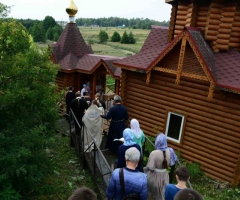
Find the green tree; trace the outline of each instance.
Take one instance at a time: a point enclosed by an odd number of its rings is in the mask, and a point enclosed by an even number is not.
[[[119,33],[115,31],[112,36],[111,39],[112,42],[120,42],[121,38],[120,34]]]
[[[121,39],[121,43],[126,44],[130,43],[129,42],[129,37],[126,31],[123,33],[123,35]]]
[[[51,28],[57,25],[57,24],[54,18],[50,16],[46,16],[44,20],[43,21],[43,27],[45,30],[46,31],[49,29],[47,28]]]
[[[105,43],[108,39],[109,38],[107,32],[103,30],[101,30],[98,36],[100,43]]]
[[[33,36],[34,42],[43,42],[43,44],[46,40],[44,27],[43,29],[43,23],[41,22],[36,22],[32,28],[31,31],[31,35]]]
[[[58,33],[54,33],[53,40],[53,41],[57,41],[59,37]]]
[[[128,43],[131,44],[135,44],[136,42],[136,38],[135,40],[134,36],[132,32],[129,33]]]
[[[38,186],[48,174],[53,173],[53,167],[47,150],[51,147],[52,135],[53,134],[55,121],[57,117],[57,112],[55,108],[57,98],[55,92],[56,88],[54,82],[57,71],[57,67],[49,60],[49,52],[39,51],[35,46],[31,37],[22,25],[13,20],[6,22],[0,19],[0,96],[0,155],[0,199],[19,199],[20,197],[16,191],[19,191],[24,199],[29,199],[30,193],[39,193]]]

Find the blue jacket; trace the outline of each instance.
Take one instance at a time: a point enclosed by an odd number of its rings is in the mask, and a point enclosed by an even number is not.
[[[143,200],[147,200],[147,178],[145,174],[136,170],[132,170],[125,167],[124,170],[124,176],[125,190],[125,194],[135,193],[139,193],[140,195],[140,199]],[[120,168],[118,168],[113,171],[108,188],[107,187],[106,196],[109,198],[114,198],[117,200],[122,200],[123,196],[121,190],[121,186],[119,176],[119,172]]]

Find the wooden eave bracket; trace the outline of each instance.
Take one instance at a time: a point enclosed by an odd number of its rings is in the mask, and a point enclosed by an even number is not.
[[[185,35],[182,39],[181,47],[179,57],[177,72],[177,75],[175,83],[178,84],[180,83],[180,79],[182,71],[182,70],[184,59],[186,47],[186,42],[187,40]]]
[[[149,85],[151,77],[151,72],[150,70],[147,74],[146,83],[148,85]]]
[[[208,96],[208,100],[212,100],[213,95],[214,91],[215,85],[212,80],[211,82],[210,80],[210,84]]]

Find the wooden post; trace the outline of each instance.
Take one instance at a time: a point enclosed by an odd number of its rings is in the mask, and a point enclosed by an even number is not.
[[[115,94],[119,95],[120,79],[119,81],[119,79],[115,79]]]
[[[96,92],[97,77],[97,70],[93,73],[92,84],[92,96],[89,98],[94,99]]]
[[[182,38],[182,42],[179,56],[179,60],[178,64],[177,73],[176,82],[174,83],[178,84],[180,83],[180,79],[182,71],[182,68],[184,60],[185,53],[186,47],[186,42],[187,40],[185,36]]]

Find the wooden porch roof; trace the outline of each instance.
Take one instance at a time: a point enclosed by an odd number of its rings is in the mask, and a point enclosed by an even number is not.
[[[121,75],[121,68],[115,67],[112,63],[117,60],[123,58],[119,57],[99,55],[92,54],[94,53],[90,45],[87,45],[82,36],[78,28],[75,23],[68,23],[66,27],[56,43],[52,44],[52,60],[57,64],[59,64],[60,68],[59,70],[65,73],[71,73],[78,72],[82,73],[91,74],[99,67],[102,65],[104,66],[112,77],[116,79],[119,79]]]

